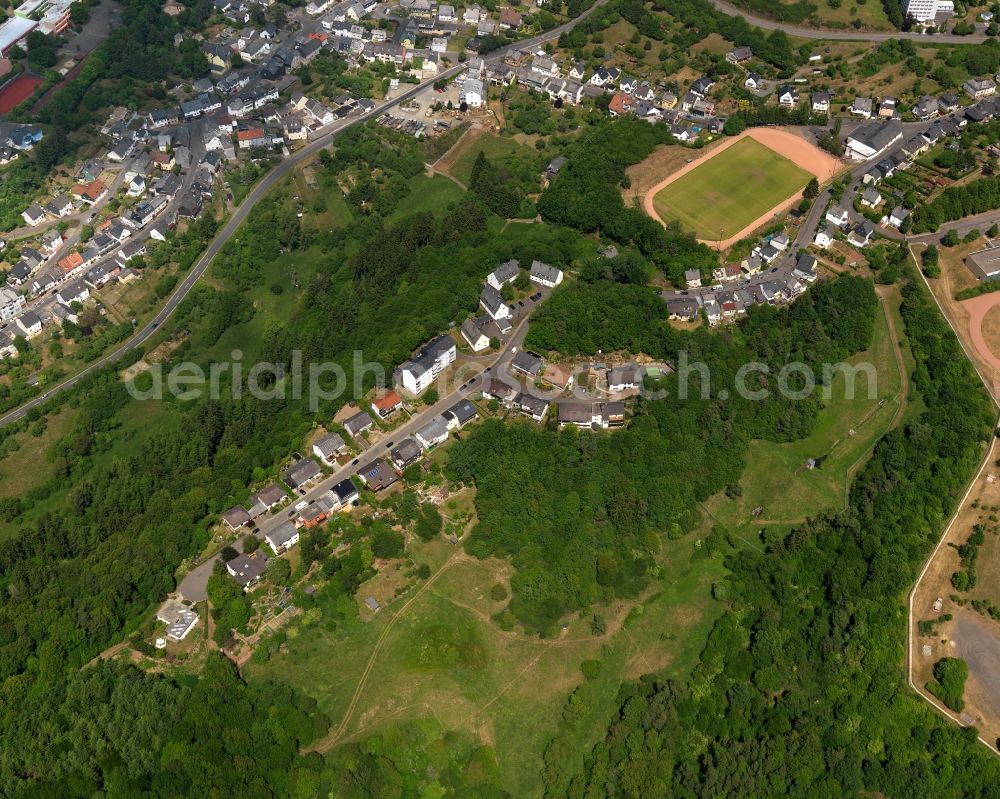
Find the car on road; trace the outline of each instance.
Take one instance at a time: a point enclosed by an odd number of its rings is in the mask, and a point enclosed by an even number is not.
[[[390,441],[385,445],[386,450],[392,447],[394,442]]]
[[[303,501],[299,501],[294,507],[294,511],[301,511],[308,507],[309,502]]]
[[[357,458],[352,461],[352,465],[356,465],[358,464],[360,459],[358,458]]]
[[[537,292],[529,297],[529,299],[533,302],[537,302],[542,298],[542,294],[541,292]]]
[[[159,325],[159,322],[154,322],[150,328],[155,330]]]
[[[294,508],[287,513],[288,518],[292,518],[296,513],[296,511]]]

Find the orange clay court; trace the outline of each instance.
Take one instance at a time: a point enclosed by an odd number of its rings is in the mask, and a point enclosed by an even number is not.
[[[736,137],[725,140],[709,152],[687,164],[651,189],[644,198],[644,211],[662,222],[677,221],[685,228],[693,231],[701,241],[725,248],[746,237],[781,213],[787,211],[801,200],[803,189],[813,176],[823,183],[837,174],[844,166],[841,161],[816,147],[794,132],[777,128],[753,128]]]

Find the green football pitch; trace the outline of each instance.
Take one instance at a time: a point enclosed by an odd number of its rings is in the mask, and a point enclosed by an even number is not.
[[[654,197],[654,207],[664,221],[675,220],[704,240],[725,240],[737,234],[767,212],[805,187],[812,175],[769,148],[747,136],[716,155],[710,157],[689,172],[661,189]]]

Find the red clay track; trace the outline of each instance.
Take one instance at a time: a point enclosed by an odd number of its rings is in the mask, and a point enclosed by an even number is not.
[[[989,293],[961,302],[960,305],[968,314],[969,335],[981,358],[1000,373],[1000,360],[989,347],[985,340],[982,329],[982,325],[985,317],[989,311],[1000,303],[1000,292]],[[994,391],[995,396],[1000,396],[1000,385],[995,382]]]
[[[42,79],[31,75],[21,74],[10,81],[0,89],[0,114],[7,114],[33,94],[36,88],[43,83]]]

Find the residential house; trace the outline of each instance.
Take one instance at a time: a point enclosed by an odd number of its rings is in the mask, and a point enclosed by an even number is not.
[[[690,269],[685,271],[684,275],[687,288],[700,288],[702,284],[702,279],[700,271],[697,269]]]
[[[407,437],[390,451],[390,457],[394,466],[398,472],[402,472],[409,466],[418,461],[422,457],[423,450],[419,444],[411,437]]]
[[[236,531],[250,524],[252,520],[246,509],[242,506],[235,506],[222,515],[223,522],[230,531]]]
[[[283,480],[288,486],[294,490],[299,489],[313,481],[323,473],[318,463],[312,459],[307,457],[297,461],[284,470],[282,474]]]
[[[515,258],[496,267],[487,277],[487,283],[495,289],[500,290],[504,285],[514,282],[520,273],[520,264]]]
[[[419,444],[426,450],[431,448],[447,440],[449,432],[447,421],[441,416],[436,416],[428,423],[415,432],[415,437]]]
[[[873,186],[869,186],[861,195],[861,205],[871,208],[875,208],[883,202],[882,194]]]
[[[386,489],[398,481],[398,477],[394,471],[384,459],[379,458],[359,468],[356,473],[359,478],[370,490],[377,493]]]
[[[501,29],[506,30],[516,30],[520,28],[522,24],[522,17],[520,13],[511,7],[506,7],[501,10],[499,17],[499,24]]]
[[[903,225],[910,216],[910,211],[901,205],[897,205],[890,213],[888,220],[890,225],[898,229],[902,228]]]
[[[549,403],[545,400],[525,392],[519,392],[514,398],[512,402],[512,408],[516,411],[531,418],[536,422],[542,422],[548,413]]]
[[[546,365],[541,377],[543,381],[560,390],[564,390],[572,386],[574,378],[571,369],[552,363]]]
[[[992,78],[971,78],[963,84],[963,88],[969,96],[975,99],[979,99],[994,95],[997,89],[997,84]]]
[[[345,429],[353,438],[357,438],[361,432],[362,432],[373,426],[374,421],[370,415],[364,411],[360,411],[344,421],[343,425]]]
[[[557,268],[551,266],[537,260],[533,260],[530,272],[531,281],[550,288],[558,285],[563,280],[563,272]]]
[[[873,114],[873,102],[871,98],[863,97],[855,97],[849,109],[851,114],[865,119],[870,119]]]
[[[642,387],[643,377],[643,373],[641,368],[634,364],[629,364],[622,366],[614,367],[607,372],[608,391],[615,393],[639,389]]]
[[[814,245],[822,249],[828,249],[834,240],[831,230],[826,227],[822,227],[817,232],[813,241]]]
[[[848,241],[852,246],[857,247],[864,248],[870,241],[875,232],[875,227],[870,221],[864,220],[853,227],[848,235]]]
[[[461,399],[442,414],[442,417],[445,421],[449,430],[461,429],[467,423],[477,417],[478,413],[475,405],[467,399]]]
[[[512,315],[511,309],[503,299],[499,291],[490,285],[485,285],[481,291],[480,300],[480,304],[493,320],[496,321],[509,319]]]
[[[69,306],[73,302],[83,302],[90,298],[90,290],[86,284],[82,279],[76,279],[66,284],[57,291],[56,298],[61,304]]]
[[[535,354],[524,350],[521,350],[515,354],[511,362],[511,366],[514,371],[522,373],[532,379],[537,378],[542,370],[543,366],[543,362],[541,358]]]
[[[331,490],[338,506],[342,508],[347,506],[359,499],[359,493],[357,487],[350,478],[346,478],[335,485]]]
[[[827,91],[817,91],[812,93],[811,100],[811,105],[813,113],[829,113],[830,108],[831,96]]]
[[[380,418],[385,419],[390,417],[404,406],[402,398],[396,391],[389,389],[373,400],[371,404],[372,409]]]
[[[620,77],[621,71],[614,67],[608,67],[600,66],[591,77],[589,82],[593,85],[603,88],[616,85]]]
[[[816,279],[817,275],[816,269],[817,265],[817,261],[815,257],[811,255],[803,253],[798,259],[792,273],[796,277],[811,283]]]
[[[72,252],[57,261],[57,266],[65,276],[84,265],[84,260],[82,256],[79,252]]]
[[[477,353],[489,348],[490,340],[484,331],[486,317],[474,318],[470,317],[464,321],[461,327],[461,332],[463,337],[469,345],[472,350]]]
[[[45,220],[45,213],[42,207],[37,203],[32,203],[21,215],[27,225],[34,227],[41,223]]]
[[[835,204],[826,210],[825,218],[828,222],[838,227],[842,228],[846,226],[849,220],[849,216],[848,211],[840,206]]]
[[[446,334],[432,340],[422,347],[408,360],[401,365],[398,371],[400,384],[412,394],[419,395],[429,388],[434,379],[455,360],[457,353],[455,342]]]
[[[746,46],[741,46],[729,51],[725,57],[728,62],[735,64],[741,64],[750,60],[753,56],[751,48]]]
[[[882,119],[887,119],[900,118],[897,109],[897,101],[895,97],[886,96],[880,101],[878,111],[878,117]]]
[[[334,466],[336,463],[336,454],[346,448],[346,442],[339,433],[329,432],[314,443],[312,448],[313,454],[328,466]]]
[[[509,408],[517,392],[514,387],[496,378],[492,378],[483,391],[483,398],[489,400],[495,400]]]
[[[40,333],[42,329],[42,322],[39,316],[33,311],[27,310],[15,319],[15,323],[25,337],[29,338]]]
[[[462,102],[466,103],[469,108],[476,109],[481,108],[486,98],[486,92],[484,86],[483,81],[479,79],[471,79],[467,78],[464,82],[460,97]]]
[[[71,190],[74,195],[87,204],[93,204],[101,200],[106,195],[108,190],[106,185],[98,178],[88,183],[74,185]]]
[[[794,86],[785,84],[778,88],[777,97],[779,105],[791,108],[797,106],[799,102],[799,95],[798,91]]]
[[[761,76],[755,72],[750,72],[744,80],[743,84],[746,89],[754,91],[762,89],[765,83]]]
[[[275,529],[265,534],[264,538],[271,547],[275,555],[279,555],[298,543],[300,535],[298,530],[292,522],[284,521]]]
[[[937,100],[929,95],[925,95],[917,102],[913,109],[914,115],[923,120],[930,119],[937,116],[939,111],[939,105]]]
[[[228,572],[242,587],[244,591],[248,591],[259,582],[265,573],[268,565],[268,560],[262,552],[257,551],[249,555],[241,554],[225,564]]]
[[[75,210],[71,200],[68,195],[63,194],[51,200],[45,205],[44,210],[56,218],[60,218],[71,215]]]
[[[0,320],[7,322],[14,318],[26,308],[26,302],[25,297],[8,288],[4,287],[0,289]]]

